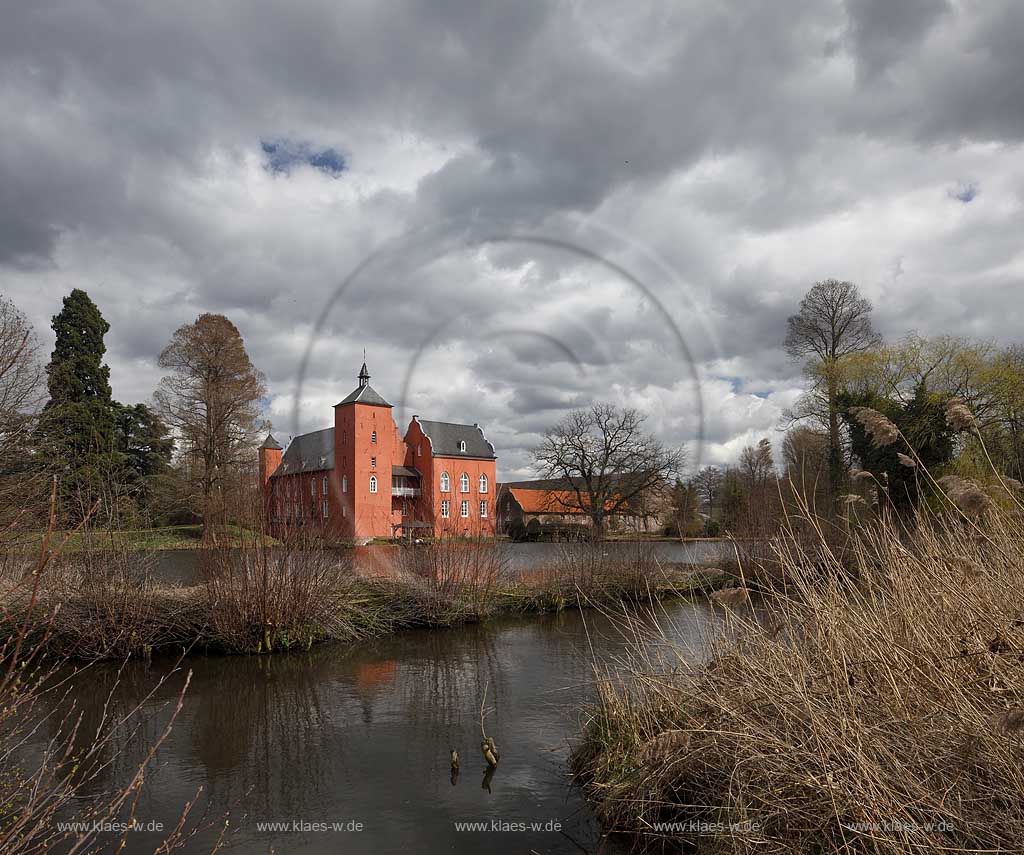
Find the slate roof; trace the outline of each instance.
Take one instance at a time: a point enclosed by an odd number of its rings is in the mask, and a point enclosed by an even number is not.
[[[419,478],[420,474],[416,469],[403,466],[392,465],[392,475],[395,476]]]
[[[364,385],[360,385],[341,401],[336,406],[352,403],[358,403],[391,408],[393,406],[388,402],[367,383]]]
[[[270,477],[273,477],[309,472],[333,470],[334,466],[334,428],[328,428],[293,438],[282,458],[281,464]]]
[[[477,425],[469,425],[417,419],[423,432],[430,440],[433,456],[438,457],[473,458],[496,459],[494,447],[485,437],[481,428]],[[464,441],[466,450],[459,451],[459,441]]]
[[[282,447],[273,436],[272,433],[268,433],[266,438],[259,448],[273,450],[281,450]]]

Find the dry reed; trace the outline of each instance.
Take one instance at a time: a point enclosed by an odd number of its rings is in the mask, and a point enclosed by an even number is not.
[[[685,842],[711,853],[793,853],[830,851],[884,853],[1020,851],[1024,835],[1024,612],[1024,542],[1019,517],[991,512],[982,537],[977,525],[960,517],[919,518],[912,533],[886,517],[855,535],[842,558],[828,549],[781,548],[786,586],[766,593],[758,613],[740,608],[727,610],[721,634],[709,640],[710,660],[695,666],[664,646],[655,655],[648,644],[600,683],[600,702],[585,724],[585,738],[574,754],[574,766],[608,829],[634,834],[646,848],[675,850]]]

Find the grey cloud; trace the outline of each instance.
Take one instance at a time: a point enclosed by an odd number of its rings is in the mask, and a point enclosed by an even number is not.
[[[0,35],[0,107],[8,118],[0,145],[0,272],[3,291],[30,312],[43,336],[62,294],[76,285],[92,292],[112,325],[109,350],[116,395],[143,399],[159,377],[155,359],[175,328],[207,310],[232,316],[269,383],[273,408],[294,394],[297,366],[318,321],[300,421],[319,428],[330,414],[310,404],[346,393],[365,346],[380,390],[396,401],[409,368],[408,407],[434,417],[478,420],[501,439],[507,471],[523,471],[531,442],[562,412],[602,396],[642,401],[666,435],[690,441],[698,427],[687,362],[673,339],[678,327],[705,382],[707,439],[723,455],[751,430],[766,430],[800,377],[779,346],[787,317],[814,279],[833,275],[856,280],[876,302],[878,326],[886,333],[960,331],[1011,339],[1018,334],[1024,109],[1021,4],[861,0],[630,4],[406,2],[391,6],[316,2],[232,3],[126,7],[114,2],[79,4],[42,1],[9,8]],[[346,169],[267,174],[261,140],[299,140],[312,152],[336,151]],[[614,270],[569,250],[485,239],[525,233],[580,246],[635,274],[666,308],[668,318]],[[338,287],[372,252],[390,246],[333,307],[322,317]]]

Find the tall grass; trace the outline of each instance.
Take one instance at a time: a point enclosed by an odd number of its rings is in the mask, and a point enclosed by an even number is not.
[[[756,611],[744,605],[746,597],[721,598],[725,616],[720,632],[708,641],[709,660],[694,664],[664,645],[638,647],[628,664],[605,675],[572,762],[607,828],[636,835],[643,847],[658,850],[696,842],[699,851],[717,853],[871,852],[892,853],[1021,851],[1024,835],[1024,533],[1017,501],[986,504],[983,515],[963,511],[950,500],[949,511],[903,520],[883,511],[868,525],[854,530],[841,551],[828,542],[779,541],[774,587],[766,589]]]
[[[53,539],[57,484],[53,487],[49,526],[35,561],[5,559],[1,580],[0,619],[3,629],[0,653],[0,852],[10,855],[42,855],[56,849],[67,854],[126,850],[146,771],[159,747],[164,743],[182,706],[191,674],[185,675],[164,728],[152,743],[142,763],[130,770],[123,785],[108,784],[108,773],[119,757],[122,736],[136,726],[140,710],[171,677],[164,677],[140,703],[129,710],[116,712],[107,704],[98,720],[86,723],[69,699],[74,683],[89,676],[48,655],[57,609],[44,604],[41,594],[68,538]],[[178,824],[168,829],[159,851],[169,853],[181,847],[197,830],[189,821],[190,805],[183,805]]]

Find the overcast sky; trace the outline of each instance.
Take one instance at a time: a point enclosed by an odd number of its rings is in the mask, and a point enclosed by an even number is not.
[[[73,286],[87,290],[112,326],[107,341],[115,397],[124,402],[148,401],[160,377],[156,358],[176,327],[210,311],[233,319],[268,383],[267,413],[279,438],[331,424],[331,406],[352,389],[365,347],[374,387],[390,400],[403,430],[410,416],[480,423],[499,452],[499,476],[526,476],[529,446],[565,411],[599,398],[639,407],[662,438],[690,444],[692,461],[727,463],[759,436],[770,435],[800,390],[799,368],[781,350],[786,318],[815,279],[853,279],[874,303],[877,327],[888,337],[949,332],[1012,341],[1022,326],[1024,156],[1024,4],[1016,0],[798,0],[667,2],[368,2],[158,3],[37,0],[5,3],[0,31],[0,290],[30,316],[49,355],[50,318]],[[298,366],[311,345],[295,424]]]

